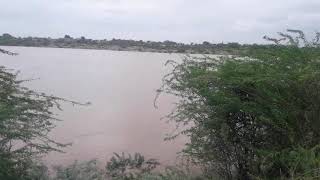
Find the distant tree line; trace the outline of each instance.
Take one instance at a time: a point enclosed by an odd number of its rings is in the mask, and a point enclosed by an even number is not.
[[[170,53],[179,53],[202,54],[230,54],[237,55],[248,50],[249,48],[258,46],[259,47],[265,45],[259,45],[255,44],[251,45],[244,44],[244,45],[234,42],[230,43],[219,43],[215,44],[205,41],[202,43],[193,43],[187,44],[170,41],[165,41],[161,42],[151,41],[133,40],[113,39],[109,40],[105,39],[101,40],[96,40],[90,39],[83,37],[78,38],[74,38],[69,35],[65,35],[63,38],[59,38],[55,39],[48,37],[49,38],[31,37],[15,37],[5,32],[0,38],[0,45],[7,46],[20,46],[43,47],[66,48],[100,49],[127,51],[157,52]]]

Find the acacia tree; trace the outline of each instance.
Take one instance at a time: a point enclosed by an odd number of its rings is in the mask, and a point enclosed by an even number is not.
[[[58,120],[53,112],[54,109],[61,109],[60,104],[61,101],[66,101],[75,104],[81,104],[79,103],[43,93],[37,92],[28,88],[23,86],[23,82],[28,80],[18,80],[18,73],[17,73],[2,66],[0,68],[0,179],[28,179],[30,167],[33,163],[34,158],[52,151],[63,152],[60,150],[68,144],[59,143],[51,139],[48,134],[55,126],[55,122]],[[0,52],[11,55],[15,55],[16,54],[5,50],[0,50]]]
[[[209,172],[216,171],[222,178],[231,179],[251,179],[257,177],[269,179],[283,177],[305,176],[307,172],[320,167],[320,156],[319,151],[320,133],[320,69],[319,32],[313,42],[309,43],[301,31],[293,30],[287,30],[291,33],[298,33],[297,37],[280,32],[281,39],[264,38],[278,43],[273,46],[260,46],[249,49],[246,56],[238,57],[187,57],[180,63],[167,61],[173,68],[172,72],[166,75],[163,80],[163,85],[157,93],[170,93],[180,98],[176,108],[168,117],[183,127],[180,133],[187,135],[190,140],[183,152],[194,158],[195,162],[201,164]]]

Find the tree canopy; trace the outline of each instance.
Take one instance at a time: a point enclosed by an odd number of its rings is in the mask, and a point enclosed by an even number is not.
[[[163,85],[158,92],[172,94],[180,98],[176,108],[168,117],[184,128],[179,132],[191,138],[184,151],[188,155],[194,158],[194,161],[206,167],[207,172],[216,171],[222,178],[231,179],[277,178],[284,177],[295,177],[308,175],[312,176],[315,170],[320,167],[320,90],[320,66],[319,33],[312,43],[307,42],[304,35],[301,31],[288,30],[289,32],[298,33],[297,37],[281,33],[282,39],[276,42],[285,41],[289,43],[275,45],[268,48],[252,48],[242,56],[205,57],[201,58],[192,56],[187,57],[180,63],[167,61],[173,68],[172,72],[165,76],[163,80]]]

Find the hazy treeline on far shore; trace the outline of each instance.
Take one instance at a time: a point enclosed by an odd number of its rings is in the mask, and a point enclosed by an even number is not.
[[[50,37],[46,38],[40,37],[16,37],[5,32],[0,38],[0,45],[5,46],[16,46],[39,47],[66,48],[93,49],[101,49],[123,51],[132,51],[149,52],[172,53],[179,53],[202,54],[229,54],[238,55],[252,47],[256,47],[267,46],[263,45],[251,44],[253,45],[234,43],[219,43],[215,44],[205,41],[202,43],[192,43],[188,44],[169,41],[158,42],[154,41],[131,40],[117,39],[113,39],[109,40],[105,39],[101,40],[97,40],[89,39],[84,37],[76,38],[66,35],[64,37],[55,39]]]

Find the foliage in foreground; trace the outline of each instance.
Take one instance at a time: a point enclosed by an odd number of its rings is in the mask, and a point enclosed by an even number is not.
[[[18,74],[12,72],[4,67],[0,67],[0,179],[5,179],[16,178],[26,176],[27,170],[28,167],[32,158],[38,155],[45,154],[51,151],[60,151],[59,148],[66,146],[50,139],[47,134],[55,127],[54,122],[57,120],[51,110],[53,107],[59,107],[58,101],[62,99],[33,91],[21,85],[24,81],[18,80],[17,77]]]
[[[77,162],[65,167],[61,166],[55,168],[55,176],[50,178],[53,180],[103,180],[107,179],[114,180],[205,180],[206,178],[198,176],[192,174],[182,166],[171,167],[167,167],[163,170],[159,171],[153,171],[159,164],[157,160],[153,159],[145,160],[144,156],[138,153],[133,154],[135,155],[121,153],[122,155],[115,153],[113,157],[108,161],[105,169],[102,169],[98,164],[97,160],[93,160],[81,163]]]
[[[261,178],[272,179],[315,176],[319,173],[320,163],[320,66],[319,32],[312,43],[307,42],[302,31],[290,30],[288,32],[299,33],[296,38],[287,34],[281,33],[282,39],[278,40],[264,37],[279,44],[267,49],[256,49],[243,57],[207,57],[201,58],[187,57],[180,63],[168,61],[173,67],[172,72],[164,77],[163,86],[159,89],[159,93],[167,93],[172,94],[180,98],[177,108],[167,117],[184,127],[180,132],[190,137],[190,142],[183,152],[193,157],[195,162],[203,166],[209,176],[214,171],[219,174],[221,178],[230,179],[252,179]],[[289,45],[280,45],[280,41],[288,40]]]
[[[55,176],[51,179],[56,180],[102,180],[106,179],[105,173],[104,172],[99,166],[99,164],[97,160],[92,160],[90,161],[84,162],[80,162],[76,161],[72,164],[66,167],[60,166],[58,166],[54,167]]]
[[[132,156],[131,154],[126,155],[125,153],[120,154],[114,153],[114,155],[107,164],[106,167],[106,173],[108,177],[120,179],[138,179],[144,174],[149,173],[157,167],[160,163],[155,159],[147,159],[142,155],[138,153],[136,153]]]
[[[32,169],[33,168],[39,167],[34,159],[49,152],[54,151],[61,152],[61,148],[65,147],[67,144],[62,144],[51,139],[48,135],[51,130],[55,127],[55,122],[58,120],[53,112],[54,109],[61,109],[59,103],[62,101],[67,101],[73,104],[79,104],[79,103],[63,99],[55,96],[49,95],[35,91],[23,86],[23,83],[29,80],[19,80],[18,76],[19,73],[1,66],[0,67],[0,179],[12,180],[19,179],[34,179]],[[0,48],[0,53],[11,55],[15,55],[17,54],[1,49]]]
[[[152,171],[160,164],[156,159],[147,159],[142,155],[140,153],[136,153],[132,155],[123,153],[119,154],[115,153],[106,164],[106,167],[103,169],[100,162],[93,160],[84,162],[80,162],[76,161],[72,164],[67,166],[58,166],[54,167],[54,173],[53,177],[48,177],[42,180],[50,180],[48,179],[57,180],[103,180],[107,179],[120,180],[134,180],[141,179],[144,177],[153,173]],[[43,173],[36,173],[39,174],[45,174]],[[39,172],[36,169],[35,172]]]

